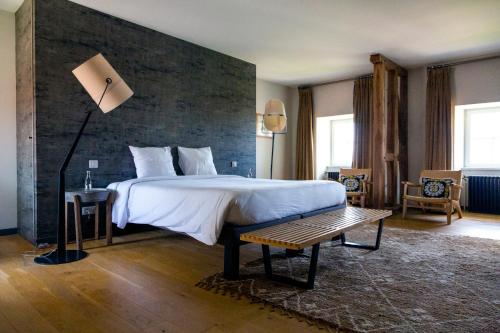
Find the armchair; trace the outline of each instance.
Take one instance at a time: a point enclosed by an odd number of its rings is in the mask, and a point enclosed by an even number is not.
[[[426,209],[443,211],[447,213],[447,224],[451,224],[451,215],[453,214],[453,210],[456,208],[459,218],[463,217],[460,205],[460,198],[462,186],[462,171],[436,170],[424,170],[421,172],[419,184],[414,183],[407,181],[402,181],[403,189],[403,207],[402,218],[406,219],[407,207],[421,208],[425,213]],[[444,185],[446,196],[442,197],[432,197],[424,195],[424,185],[421,180],[425,178],[434,179],[450,179],[453,181]],[[409,188],[417,188],[417,194],[409,194]],[[413,202],[418,205],[414,205],[408,204],[408,202]]]
[[[351,204],[355,204],[359,203],[362,208],[364,208],[367,202],[369,191],[368,187],[371,182],[370,182],[372,170],[370,169],[357,169],[353,168],[349,169],[345,168],[341,168],[339,171],[339,181],[340,183],[343,177],[356,176],[362,175],[365,177],[360,182],[359,190],[355,191],[347,191],[346,194],[348,201],[350,200]]]

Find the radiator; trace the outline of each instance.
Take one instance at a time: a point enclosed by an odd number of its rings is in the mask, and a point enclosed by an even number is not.
[[[500,177],[482,176],[467,176],[467,192],[468,210],[472,212],[488,213],[495,214],[500,214]]]

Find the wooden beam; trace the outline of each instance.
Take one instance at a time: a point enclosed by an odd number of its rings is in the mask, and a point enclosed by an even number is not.
[[[373,179],[373,207],[380,209],[384,207],[385,195],[385,163],[384,159],[385,151],[385,125],[384,112],[385,108],[384,104],[385,98],[385,71],[386,71],[384,62],[375,62],[374,65],[373,92],[373,117],[372,140],[372,157]]]
[[[395,70],[398,74],[398,76],[407,76],[407,70],[403,68],[388,58],[384,56],[381,54],[373,54],[370,56],[370,60],[375,66],[375,64],[380,63],[384,64],[387,70]]]
[[[397,162],[396,158],[397,148],[397,127],[398,97],[398,83],[396,70],[392,69],[387,72],[387,96],[386,123],[386,141],[385,139],[386,150],[384,158],[386,162],[386,203],[391,207],[395,206],[396,201],[397,183],[398,185],[397,176]]]

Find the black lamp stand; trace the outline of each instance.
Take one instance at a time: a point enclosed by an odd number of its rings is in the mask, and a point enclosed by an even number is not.
[[[271,155],[270,172],[270,179],[273,179],[273,164],[274,150],[275,134],[273,131],[272,136],[272,148]]]
[[[34,262],[43,265],[54,265],[68,263],[80,260],[88,256],[87,252],[80,250],[66,250],[65,231],[65,172],[91,115],[93,110],[88,111],[84,121],[76,137],[59,170],[58,197],[58,222],[57,245],[57,249],[48,253],[35,257]],[[106,78],[106,85],[98,103],[97,107],[98,109],[109,86],[112,82],[111,78]]]
[[[274,151],[275,135],[278,134],[285,134],[288,132],[279,132],[277,133],[273,132],[272,135],[272,146],[271,155],[270,172],[270,179],[273,179],[273,165],[274,155]]]

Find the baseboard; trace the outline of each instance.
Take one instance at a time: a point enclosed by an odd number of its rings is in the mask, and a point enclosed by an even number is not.
[[[8,228],[6,229],[0,229],[0,236],[8,235],[17,234],[18,231],[17,228]]]

